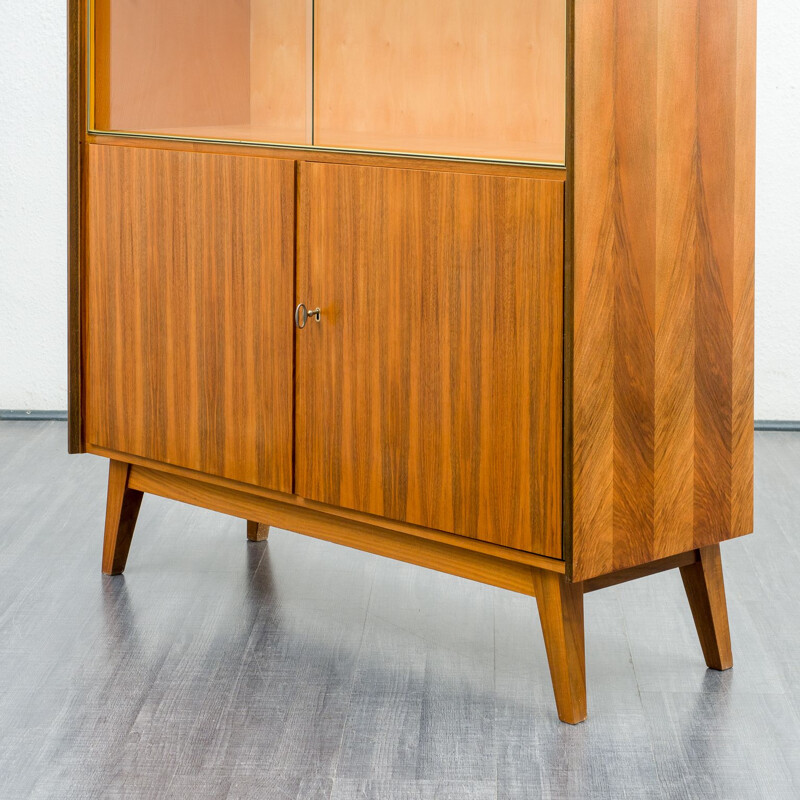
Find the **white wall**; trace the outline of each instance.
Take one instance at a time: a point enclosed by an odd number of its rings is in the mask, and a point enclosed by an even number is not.
[[[66,38],[65,0],[4,0],[0,5],[0,408],[62,409],[66,407]],[[800,419],[800,96],[800,5],[766,0],[759,4],[759,54],[758,185],[756,301],[756,419]]]
[[[0,0],[0,408],[33,409],[66,409],[67,385],[66,352],[66,244],[66,0]]]
[[[756,356],[755,415],[757,419],[800,419],[800,87],[800,7],[797,3],[762,0],[759,4],[758,69],[757,184],[756,265]]]

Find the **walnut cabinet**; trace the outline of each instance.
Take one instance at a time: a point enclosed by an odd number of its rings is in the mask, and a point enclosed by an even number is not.
[[[240,516],[255,542],[274,526],[535,596],[560,718],[575,724],[586,717],[583,594],[667,569],[680,569],[706,661],[715,670],[732,666],[719,543],[752,531],[755,0],[445,0],[439,4],[384,0],[70,0],[70,449],[110,459],[103,572],[124,570],[142,496],[150,493]]]

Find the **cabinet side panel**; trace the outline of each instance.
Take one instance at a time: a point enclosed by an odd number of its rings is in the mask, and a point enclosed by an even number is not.
[[[292,299],[294,224],[294,169],[291,161],[110,146],[87,146],[86,379],[86,437],[89,444],[285,492],[291,492],[292,398]]]
[[[574,151],[570,182],[574,198],[573,405],[573,469],[572,578],[579,581],[748,533],[752,527],[752,384],[754,198],[755,0],[657,0],[597,0],[575,5],[574,60]]]

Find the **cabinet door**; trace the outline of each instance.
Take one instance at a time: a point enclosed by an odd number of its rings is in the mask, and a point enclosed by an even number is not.
[[[291,492],[294,187],[294,162],[273,159],[165,151],[133,147],[89,145],[86,154],[87,175],[85,309],[85,382],[87,439],[90,444],[278,490]]]
[[[296,334],[296,491],[303,497],[555,557],[561,557],[562,313],[563,183],[553,181],[395,169],[303,163],[300,171],[297,285],[297,301],[321,310],[319,323],[312,318]]]

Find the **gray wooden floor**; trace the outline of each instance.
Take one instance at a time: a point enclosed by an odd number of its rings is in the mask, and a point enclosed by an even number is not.
[[[531,599],[275,530],[267,543],[249,544],[242,521],[146,496],[125,577],[105,578],[99,572],[107,463],[91,456],[67,456],[64,423],[0,422],[0,798],[370,798],[381,799],[531,798],[799,798],[800,779],[800,435],[781,433],[757,434],[756,536],[723,546],[736,667],[724,675],[705,670],[678,574],[666,574],[591,594],[586,601],[589,722],[573,728],[557,722],[536,609]]]

